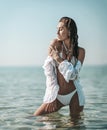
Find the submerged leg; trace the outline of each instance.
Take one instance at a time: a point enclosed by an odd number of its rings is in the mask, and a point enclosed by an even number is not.
[[[74,118],[80,116],[80,112],[82,112],[84,107],[85,106],[79,106],[79,101],[77,91],[72,98],[70,102],[69,109],[70,107],[70,116]]]

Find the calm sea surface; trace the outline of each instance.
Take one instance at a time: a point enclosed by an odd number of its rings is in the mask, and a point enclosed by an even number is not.
[[[77,119],[74,120],[70,118],[69,114],[69,110],[68,106],[67,106],[63,108],[58,112],[46,116],[34,117],[32,116],[34,112],[39,106],[42,102],[45,90],[45,78],[44,73],[42,67],[1,67],[0,70],[0,130],[54,130],[86,130],[95,129],[99,130],[100,129],[107,130],[107,66],[84,66],[82,69],[80,74],[81,78],[80,78],[83,89],[85,93],[86,101],[85,107],[84,109],[84,113],[82,113],[81,118]]]

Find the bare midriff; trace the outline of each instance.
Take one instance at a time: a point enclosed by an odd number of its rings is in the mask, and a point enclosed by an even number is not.
[[[57,68],[57,78],[59,86],[59,90],[58,94],[63,95],[69,94],[70,93],[75,90],[75,86],[72,80],[71,80],[68,82],[66,82],[63,76],[59,71]]]

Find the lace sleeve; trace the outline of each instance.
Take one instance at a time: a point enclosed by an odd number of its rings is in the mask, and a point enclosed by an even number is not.
[[[66,60],[64,60],[64,61],[60,63],[58,68],[60,72],[64,77],[67,82],[69,82],[69,80],[75,80],[77,77],[80,71],[81,67],[82,66],[80,61],[78,60],[75,67],[71,64],[73,63],[71,63]]]
[[[44,64],[43,67],[46,78],[46,89],[44,98],[43,102],[45,103],[49,103],[55,100],[57,96],[59,90],[59,86],[57,82],[57,77],[55,67],[55,63],[53,59],[51,58],[53,57],[48,56],[47,59],[46,59]]]

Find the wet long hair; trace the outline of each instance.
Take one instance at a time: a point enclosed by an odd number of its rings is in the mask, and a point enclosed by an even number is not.
[[[79,54],[78,49],[78,40],[77,27],[75,22],[72,18],[66,17],[62,17],[59,21],[59,22],[63,22],[66,28],[68,29],[69,33],[70,41],[72,42],[73,46],[73,56],[75,56],[77,60],[78,58],[78,52]]]

